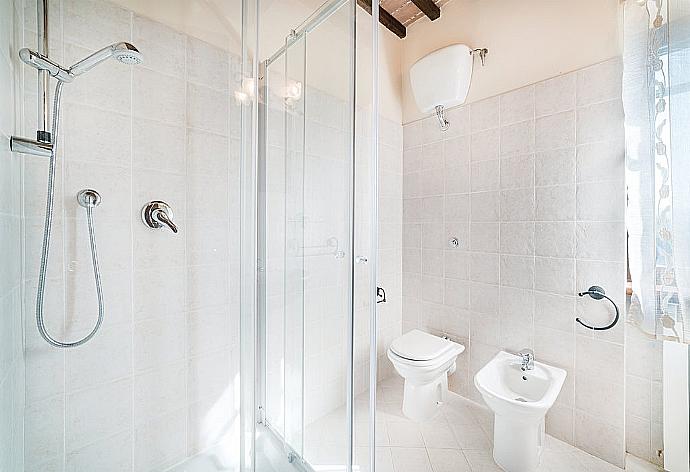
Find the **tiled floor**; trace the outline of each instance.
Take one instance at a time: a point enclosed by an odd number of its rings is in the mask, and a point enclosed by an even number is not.
[[[439,416],[427,422],[417,423],[404,417],[401,410],[403,386],[401,378],[393,378],[380,384],[378,388],[377,431],[377,472],[478,472],[501,471],[494,463],[491,452],[493,416],[492,411],[451,393]],[[305,436],[305,456],[317,472],[342,471],[345,457],[344,411],[338,411],[323,418],[307,428]],[[621,469],[547,435],[546,444],[539,470],[545,472],[615,472]],[[367,442],[367,398],[358,398],[356,405],[355,443],[356,449],[355,462],[361,462],[358,470],[366,472]]]

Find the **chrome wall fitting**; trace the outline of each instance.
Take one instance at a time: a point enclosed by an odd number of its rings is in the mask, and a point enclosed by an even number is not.
[[[448,130],[450,126],[450,122],[445,118],[445,114],[443,105],[436,105],[435,107],[435,111],[437,119],[438,119],[441,131],[446,131]]]
[[[48,141],[41,141],[18,137],[13,135],[10,139],[10,150],[17,153],[37,155],[43,157],[51,157],[53,146],[48,137]]]
[[[167,227],[174,233],[178,233],[178,228],[172,221],[174,216],[172,210],[168,204],[162,201],[151,201],[142,208],[142,220],[147,227],[154,229],[158,229]]]
[[[87,208],[94,208],[100,205],[102,199],[100,195],[96,190],[90,189],[84,189],[77,193],[77,200],[80,206]]]
[[[485,66],[485,59],[489,52],[488,48],[476,48],[470,51],[471,56],[472,55],[478,55],[480,59],[482,67],[483,66]]]

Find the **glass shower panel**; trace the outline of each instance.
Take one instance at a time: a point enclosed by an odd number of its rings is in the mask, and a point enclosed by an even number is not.
[[[259,314],[261,383],[259,387],[265,429],[262,434],[277,436],[287,456],[301,458],[295,462],[308,469],[346,470],[350,457],[352,334],[352,266],[354,257],[351,250],[352,206],[353,84],[352,80],[353,54],[352,3],[338,0],[324,5],[288,36],[283,47],[266,62],[262,88],[264,117],[262,121],[260,164],[263,212],[260,216],[260,250],[262,295],[259,302],[263,312]]]
[[[279,467],[292,467],[286,458],[303,456],[304,292],[304,98],[301,93],[301,86],[304,82],[304,35],[287,36],[284,52],[264,64],[263,79],[261,83],[263,102],[262,106],[260,203],[262,210],[259,244],[262,270],[259,276],[262,291],[259,322],[261,335],[259,340],[260,376],[260,414],[264,429],[261,434],[272,441],[262,441],[262,452],[266,455],[275,450],[275,442],[280,443],[282,458],[275,459]]]
[[[22,211],[16,213],[17,263],[22,263],[20,306],[0,310],[0,314],[16,313],[18,345],[6,342],[4,318],[0,325],[3,346],[13,346],[26,366],[26,385],[16,381],[17,410],[25,400],[27,413],[16,421],[25,435],[24,467],[15,458],[9,467],[4,459],[4,430],[0,430],[0,470],[100,470],[134,471],[173,470],[236,470],[240,454],[240,391],[254,380],[245,370],[240,383],[240,258],[253,253],[245,238],[240,252],[240,230],[253,228],[241,210],[240,184],[253,193],[251,177],[244,173],[253,159],[251,116],[243,114],[252,104],[250,51],[244,34],[252,0],[148,2],[144,0],[71,0],[50,2],[45,17],[50,36],[48,58],[68,68],[109,44],[128,42],[142,54],[143,62],[107,60],[64,84],[57,151],[51,148],[50,157],[13,155],[13,195]],[[10,18],[20,34],[0,54],[0,93],[5,104],[4,64],[22,77],[24,92],[16,94],[22,113],[11,130],[0,119],[0,134],[34,139],[39,124],[35,68],[20,61],[19,48],[36,48],[38,31],[43,30],[42,0],[1,2],[0,18]],[[34,314],[40,268],[49,158],[57,167],[54,217],[46,278],[45,319],[49,332],[59,340],[72,341],[84,337],[94,325],[98,313],[86,216],[76,197],[80,189],[91,188],[102,194],[102,203],[93,212],[104,298],[104,322],[95,336],[84,345],[67,350],[51,347],[38,333]],[[164,201],[172,211],[168,215],[176,227],[152,229],[142,222],[142,208],[150,201]],[[0,176],[11,175],[3,169],[9,140],[1,139]],[[0,405],[4,406],[4,361],[0,352]],[[2,267],[8,268],[9,246],[3,243]],[[0,194],[0,224],[4,224],[5,205]],[[0,303],[5,301],[4,277],[0,277]],[[0,407],[1,424],[7,417]]]
[[[351,275],[352,250],[349,246],[351,242],[352,196],[351,182],[353,153],[352,104],[352,39],[350,2],[344,2],[322,21],[320,25],[307,33],[305,98],[306,102],[305,155],[304,173],[305,293],[305,457],[314,467],[345,466],[348,462],[349,422],[348,399],[350,395],[348,378],[352,364],[351,305],[353,297]]]
[[[283,108],[281,93],[284,85],[285,57],[280,55],[267,71],[265,77],[264,95],[265,99],[265,138],[264,151],[265,155],[264,174],[265,215],[263,241],[265,268],[263,272],[265,289],[264,308],[265,312],[264,329],[265,345],[263,355],[263,403],[265,419],[280,435],[285,435],[285,419],[284,414],[285,402],[284,387],[285,377],[284,373],[285,331],[284,315],[286,298],[285,291],[286,207],[286,129],[285,125],[287,113]]]
[[[305,292],[305,227],[306,223],[305,200],[305,98],[302,93],[302,86],[305,82],[305,60],[306,34],[298,36],[289,36],[287,40],[284,67],[283,97],[285,114],[285,269],[284,285],[285,289],[284,346],[285,389],[284,400],[285,424],[285,440],[299,455],[303,455],[304,387],[305,366],[304,362]]]
[[[22,2],[13,0],[0,0],[0,49],[0,104],[0,151],[0,268],[0,470],[23,471],[23,420],[25,401],[24,393],[25,387],[21,306],[22,302],[21,215],[21,180],[22,162],[19,154],[13,154],[6,144],[17,129],[20,117],[21,71],[10,45],[17,44],[21,34],[21,22]]]

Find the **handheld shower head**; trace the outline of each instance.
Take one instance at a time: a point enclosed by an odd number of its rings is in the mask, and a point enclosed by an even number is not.
[[[135,46],[126,42],[119,42],[106,47],[92,54],[78,62],[68,69],[65,68],[46,57],[34,51],[27,48],[22,48],[19,52],[20,59],[25,63],[39,70],[44,70],[48,71],[50,75],[62,82],[72,82],[74,78],[90,70],[102,62],[112,57],[125,64],[133,65],[143,63],[143,56]]]
[[[143,63],[143,56],[135,46],[126,42],[119,42],[108,46],[96,52],[76,63],[69,68],[69,73],[73,76],[78,76],[90,70],[102,62],[112,57],[123,63],[133,65]]]
[[[116,59],[122,63],[130,65],[135,65],[143,63],[143,56],[136,47],[129,43],[123,42],[117,44],[114,50],[113,55]]]

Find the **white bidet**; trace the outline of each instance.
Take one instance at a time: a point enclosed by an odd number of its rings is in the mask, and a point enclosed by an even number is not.
[[[475,375],[474,382],[486,403],[495,412],[493,457],[496,463],[507,472],[532,472],[537,469],[544,443],[544,417],[554,403],[563,385],[566,375],[565,370],[537,362],[528,353],[523,357],[501,351]]]

